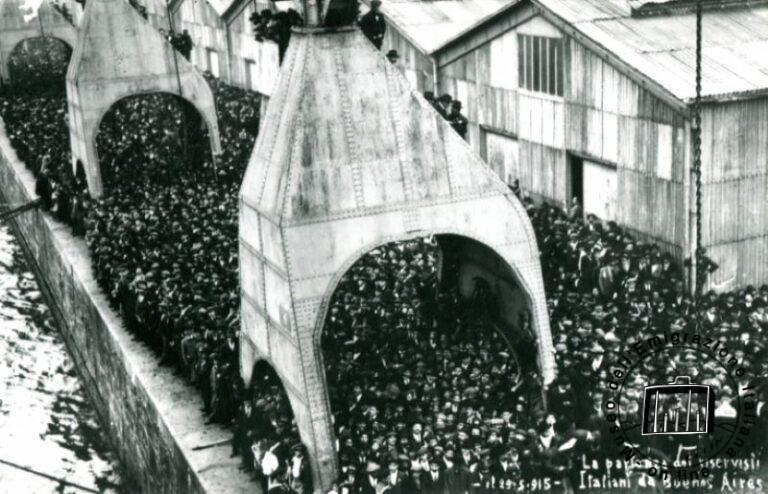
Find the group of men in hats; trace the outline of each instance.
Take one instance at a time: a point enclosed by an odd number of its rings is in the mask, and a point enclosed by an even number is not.
[[[289,400],[277,375],[269,366],[265,365],[257,368],[253,375],[250,389],[242,394],[240,407],[235,423],[232,454],[241,456],[243,469],[250,473],[262,486],[263,492],[309,494],[313,492],[312,473],[306,448],[301,442],[291,409]]]
[[[291,35],[291,31],[294,26],[303,26],[303,20],[296,9],[291,8],[285,11],[278,11],[274,12],[269,9],[265,9],[260,12],[253,12],[249,19],[253,27],[254,36],[257,41],[262,41],[267,40],[275,42],[278,46],[280,63],[282,62],[284,55],[287,50]]]
[[[461,113],[463,104],[458,100],[453,99],[452,96],[446,93],[441,95],[439,98],[435,98],[434,92],[426,91],[424,94],[425,99],[432,105],[439,115],[443,117],[462,138],[466,139],[468,123],[467,118]]]
[[[165,36],[168,41],[182,56],[189,61],[191,60],[191,55],[194,44],[189,32],[185,29],[180,33],[172,31],[165,32],[163,29],[160,29],[161,33]]]
[[[166,363],[175,363],[202,392],[209,420],[229,424],[240,401],[240,380],[237,363],[237,332],[239,328],[239,305],[237,267],[237,194],[258,127],[258,102],[253,94],[210,80],[220,111],[219,124],[224,152],[213,167],[207,133],[200,130],[191,144],[193,159],[185,161],[180,128],[185,122],[186,109],[174,97],[156,94],[121,100],[107,114],[96,138],[105,186],[105,195],[96,201],[88,198],[82,166],[73,174],[68,143],[66,101],[63,94],[32,98],[19,94],[0,99],[0,114],[7,125],[9,136],[21,159],[32,167],[43,202],[57,219],[70,225],[75,236],[84,234],[90,251],[95,277],[131,331],[156,348]]]

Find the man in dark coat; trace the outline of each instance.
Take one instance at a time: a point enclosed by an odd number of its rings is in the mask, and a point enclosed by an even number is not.
[[[429,471],[422,475],[422,483],[421,490],[422,494],[443,494],[446,489],[445,479],[443,473],[440,469],[440,463],[437,458],[431,457],[429,460]]]
[[[50,210],[53,205],[52,196],[52,187],[47,170],[41,170],[37,177],[35,187],[35,193],[42,199],[43,209]]]
[[[450,112],[447,118],[452,128],[464,139],[466,139],[468,121],[466,117],[461,114],[462,105],[460,101],[454,100],[452,103]]]
[[[182,32],[181,36],[180,51],[185,58],[189,61],[191,58],[191,54],[194,44],[192,39],[190,35],[186,29]]]
[[[507,453],[493,463],[491,472],[494,480],[494,484],[499,491],[506,491],[517,490],[517,486],[521,476],[519,461],[519,453],[516,448],[511,448]]]
[[[298,494],[308,494],[313,492],[312,487],[312,479],[310,467],[304,444],[298,443],[292,447],[293,455],[290,461],[289,480],[289,485],[292,491]]]
[[[386,24],[383,17],[379,11],[379,8],[381,4],[381,0],[372,0],[370,6],[370,11],[363,16],[360,21],[360,27],[363,33],[373,44],[376,48],[380,50],[382,45],[384,36],[386,31]]]
[[[366,469],[366,477],[360,483],[357,490],[362,494],[378,494],[382,489],[380,477],[381,475],[380,466],[374,462],[368,462]]]
[[[388,464],[388,472],[384,480],[388,487],[387,492],[393,494],[403,494],[407,492],[409,487],[407,475],[404,472],[400,471],[398,457],[395,455],[391,455]]]

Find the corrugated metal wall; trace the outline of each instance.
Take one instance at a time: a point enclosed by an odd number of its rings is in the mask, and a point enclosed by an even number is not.
[[[710,281],[711,288],[722,290],[751,283],[768,283],[768,100],[764,98],[751,100],[704,106],[702,117],[702,240],[710,255],[720,266]]]

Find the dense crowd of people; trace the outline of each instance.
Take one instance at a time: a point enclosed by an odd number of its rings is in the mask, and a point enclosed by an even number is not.
[[[26,93],[32,95],[38,95],[64,92],[65,78],[68,62],[72,52],[71,48],[65,42],[50,36],[42,36],[23,40],[15,46],[8,59],[9,81],[1,81],[0,92]],[[30,64],[29,60],[36,60]]]
[[[490,314],[495,313],[488,284],[477,278],[472,296],[462,300],[456,288],[440,285],[440,250],[434,238],[418,240],[388,244],[369,253],[349,270],[333,295],[323,339],[326,372],[339,447],[341,474],[338,491],[359,492],[388,489],[398,492],[465,492],[482,488],[511,489],[521,479],[521,455],[530,459],[536,454],[525,440],[528,430],[537,424],[531,421],[533,407],[541,406],[533,367],[522,364],[504,331],[495,324]]]
[[[255,95],[210,80],[220,112],[219,124],[223,153],[213,159],[201,119],[187,105],[172,97],[160,94],[123,99],[111,112],[110,119],[103,124],[97,140],[107,194],[93,203],[86,220],[86,235],[97,279],[120,311],[129,329],[157,348],[163,359],[181,367],[202,392],[209,420],[225,423],[230,422],[238,406],[239,384],[236,347],[239,324],[239,306],[237,268],[237,196],[243,171],[253,144],[258,123],[258,105]],[[178,245],[188,246],[182,253]]]
[[[508,343],[529,328],[504,329],[494,317],[492,289],[479,278],[470,297],[460,296],[456,287],[441,281],[439,244],[432,238],[389,244],[368,253],[344,276],[331,302],[323,344],[340,468],[335,492],[412,492],[447,493],[517,491],[535,486],[568,490],[575,452],[613,453],[605,435],[603,400],[610,353],[626,348],[639,338],[677,328],[693,331],[698,319],[702,332],[722,338],[746,363],[752,375],[763,375],[766,356],[764,335],[768,328],[768,286],[748,287],[719,295],[709,292],[695,305],[684,289],[684,267],[657,245],[640,242],[620,226],[583,213],[577,202],[568,211],[526,198],[516,182],[510,188],[520,196],[537,233],[559,374],[543,396],[536,371],[524,358],[535,350]],[[95,277],[132,333],[156,349],[165,363],[173,364],[200,390],[208,420],[234,426],[233,453],[241,455],[243,467],[261,481],[268,492],[312,492],[312,480],[307,451],[301,443],[286,394],[274,373],[264,369],[245,390],[237,368],[239,320],[237,194],[258,127],[258,101],[253,94],[210,79],[219,113],[223,155],[211,156],[202,118],[171,96],[149,95],[124,99],[109,113],[99,133],[98,147],[106,194],[96,201],[87,197],[82,169],[72,172],[68,142],[66,102],[62,96],[3,95],[0,112],[19,157],[31,167],[47,209],[88,241]],[[672,359],[643,372],[667,376],[685,364]],[[734,394],[719,394],[716,413],[732,413]],[[432,104],[446,119],[457,105],[443,96]]]

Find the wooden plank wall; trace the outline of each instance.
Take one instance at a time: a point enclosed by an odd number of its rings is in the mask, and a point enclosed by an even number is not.
[[[229,81],[229,64],[227,59],[228,49],[225,23],[207,1],[201,0],[184,0],[173,13],[175,30],[181,33],[185,28],[189,33],[194,43],[191,61],[201,70],[207,70],[207,49],[212,49],[218,52],[220,71],[220,78],[224,81]]]
[[[573,39],[568,39],[567,48],[568,80],[566,98],[567,150],[603,160],[616,165],[618,182],[618,222],[645,233],[650,239],[682,247],[687,239],[684,188],[687,137],[684,118],[622,73]]]
[[[721,290],[748,284],[768,283],[768,100],[764,98],[704,106],[702,117],[702,240],[710,255],[720,266],[710,280],[711,287]]]
[[[439,79],[441,90],[461,100],[470,123],[469,141],[482,155],[488,131],[518,139],[518,154],[514,174],[528,194],[563,204],[569,200],[569,153],[616,165],[618,177],[618,222],[643,233],[646,239],[659,242],[680,257],[686,240],[686,219],[683,187],[687,140],[684,118],[578,42],[564,35],[566,66],[566,95],[561,97],[519,89],[517,82],[517,36],[520,31],[530,34],[543,27],[543,19],[534,17],[440,68]],[[547,26],[546,36],[551,36],[554,26]]]
[[[279,55],[276,43],[269,41],[256,42],[250,16],[255,11],[261,11],[269,7],[262,4],[257,4],[248,3],[245,7],[228,19],[227,27],[229,34],[229,83],[242,88],[255,91],[263,95],[270,95],[279,72]],[[247,62],[253,62],[255,69],[250,75],[246,74],[247,69]]]

